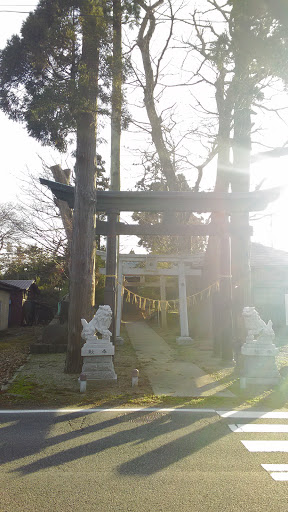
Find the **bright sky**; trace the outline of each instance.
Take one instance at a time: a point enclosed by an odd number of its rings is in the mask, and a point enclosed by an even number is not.
[[[73,159],[68,156],[64,156],[49,148],[44,147],[28,136],[23,126],[9,120],[0,111],[2,181],[1,179],[0,202],[14,201],[22,186],[21,179],[26,174],[28,170],[41,176],[41,162],[39,156],[49,165],[59,163],[64,167],[73,167]],[[253,222],[255,233],[254,240],[267,245],[272,245],[276,248],[288,250],[288,239],[286,226],[288,215],[288,188],[284,191],[288,183],[288,158],[264,161],[253,167],[252,186],[257,185],[263,177],[267,178],[263,188],[273,187],[280,185],[284,188],[280,200],[269,206],[261,221]],[[27,15],[25,12],[19,13],[14,11],[24,11],[28,12],[39,3],[35,0],[11,0],[5,4],[5,0],[0,0],[0,48],[4,47],[8,38],[15,33],[19,33],[22,23]],[[123,139],[122,166],[122,189],[131,189],[136,181],[141,177],[141,170],[133,166],[137,149],[141,143],[141,135],[135,133]],[[285,130],[287,130],[287,141],[288,139],[288,129],[279,121],[269,125],[268,117],[263,125],[266,136],[266,143],[270,145],[281,145],[285,140]],[[135,250],[135,240],[126,238],[121,241],[122,247],[121,252],[128,252],[133,245]],[[177,95],[182,97],[183,113],[186,107],[184,89],[177,90]],[[191,101],[187,95],[187,104]],[[142,250],[136,247],[136,253]],[[107,156],[110,148],[106,147]],[[110,169],[106,156],[107,168]],[[132,142],[132,146],[128,148],[129,143]]]

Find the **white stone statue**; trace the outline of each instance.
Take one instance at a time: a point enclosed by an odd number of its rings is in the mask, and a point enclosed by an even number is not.
[[[262,320],[259,314],[254,307],[244,307],[242,314],[244,320],[245,326],[248,331],[248,334],[246,339],[246,343],[250,343],[256,341],[266,344],[273,343],[275,336],[272,326],[272,322],[270,319],[267,324]]]
[[[83,328],[81,335],[82,339],[86,341],[94,341],[94,342],[98,339],[96,333],[97,332],[102,334],[102,339],[108,339],[110,342],[110,337],[112,334],[109,330],[110,325],[112,320],[112,311],[109,305],[99,306],[99,307],[96,313],[92,319],[89,323],[84,319],[81,319],[81,321]]]

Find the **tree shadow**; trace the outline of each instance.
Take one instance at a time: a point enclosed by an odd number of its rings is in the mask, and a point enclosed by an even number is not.
[[[114,468],[119,474],[128,475],[148,475],[159,471],[187,457],[227,435],[229,431],[223,424],[216,413],[205,414],[205,425],[200,428],[193,424],[203,418],[203,413],[181,413],[149,411],[148,409],[142,412],[130,412],[120,413],[115,417],[98,422],[99,412],[96,423],[92,413],[89,421],[93,424],[85,426],[87,412],[62,414],[58,416],[53,415],[43,428],[43,419],[39,424],[40,428],[30,441],[23,440],[23,433],[27,431],[35,420],[35,415],[22,418],[10,427],[5,427],[6,432],[13,439],[17,436],[17,442],[8,448],[4,446],[0,459],[2,464],[33,456],[33,461],[16,468],[11,471],[25,475],[31,474],[49,468],[57,467],[64,464],[102,453],[116,447],[125,447],[134,442],[134,446],[154,443],[159,446],[118,466]],[[54,425],[61,422],[78,422],[76,430],[51,437],[48,435],[51,424],[51,419]],[[58,445],[58,449],[55,453],[35,459],[43,450]],[[81,437],[81,444],[70,448],[61,448],[61,444],[68,441],[78,442]],[[83,439],[90,434],[101,434],[101,438],[83,443]],[[21,435],[23,441],[25,446],[19,446]],[[120,431],[108,432],[112,429]],[[170,441],[162,443],[172,437]],[[187,429],[193,430],[187,433]]]
[[[147,409],[140,411],[103,411],[93,412],[88,410],[76,412],[58,413],[53,412],[45,413],[44,418],[41,413],[27,413],[22,415],[10,413],[2,416],[4,426],[0,425],[1,439],[0,464],[19,461],[32,456],[34,460],[12,470],[26,475],[40,471],[44,469],[55,467],[101,453],[116,447],[125,447],[132,443],[134,446],[147,444],[147,451],[114,468],[120,475],[150,475],[166,468],[216,442],[230,433],[227,424],[227,419],[222,420],[216,412],[207,413],[197,412],[181,412],[182,407],[178,407],[178,412],[154,411]],[[282,398],[276,402],[274,408],[278,408],[287,399],[288,383],[287,379],[282,384]],[[40,455],[42,451],[53,447],[58,448],[56,452],[49,455]],[[50,436],[50,432],[54,425],[66,431]],[[257,409],[265,404],[265,395],[257,401]],[[69,441],[75,441],[76,446],[68,447],[60,446]],[[99,419],[99,414],[113,414],[112,418]],[[97,439],[85,441],[85,436],[96,435]],[[253,402],[245,408],[249,410],[255,406]],[[245,424],[255,420],[245,419]],[[204,414],[206,419],[204,426],[202,421]],[[279,399],[279,390],[274,390],[277,395]],[[202,424],[195,425],[201,419]],[[103,403],[102,410],[106,407]],[[221,405],[217,403],[219,410]],[[107,407],[111,406],[108,401]]]

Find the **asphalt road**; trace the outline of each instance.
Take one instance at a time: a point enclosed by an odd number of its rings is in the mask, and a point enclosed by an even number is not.
[[[287,511],[288,466],[278,466],[288,462],[287,452],[288,418],[239,418],[230,415],[223,417],[215,411],[206,412],[188,411],[181,412],[161,411],[113,411],[107,412],[83,412],[15,413],[0,412],[0,460],[2,468],[0,475],[0,512],[76,511],[129,512],[201,512],[211,511],[244,512]],[[274,441],[269,443],[259,445],[259,441]]]

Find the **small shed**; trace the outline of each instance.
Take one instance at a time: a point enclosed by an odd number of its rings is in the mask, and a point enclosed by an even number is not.
[[[10,297],[12,292],[16,290],[14,286],[7,284],[2,281],[0,281],[0,330],[4,330],[8,328],[9,318]]]
[[[23,324],[24,318],[24,310],[28,310],[28,316],[30,308],[32,312],[34,302],[39,293],[39,290],[34,280],[0,280],[0,286],[9,287],[10,289],[9,309],[8,324],[10,326],[19,326]],[[27,311],[25,311],[25,316],[27,315]],[[7,296],[6,299],[7,302]]]

